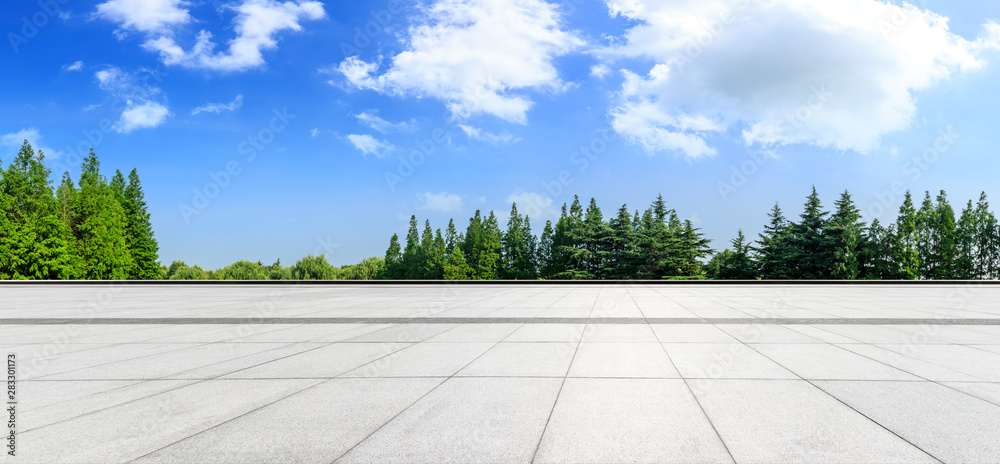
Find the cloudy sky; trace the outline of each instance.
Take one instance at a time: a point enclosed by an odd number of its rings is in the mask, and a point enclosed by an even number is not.
[[[814,184],[828,206],[843,189],[851,191],[868,219],[893,220],[903,191],[947,190],[954,205],[986,192],[1000,205],[1000,91],[1000,3],[994,1],[758,0],[439,0],[435,1],[109,0],[102,2],[46,0],[6,4],[0,18],[7,43],[0,46],[0,161],[9,162],[23,138],[44,150],[56,177],[66,170],[78,178],[80,156],[93,146],[106,174],[139,168],[164,264],[179,259],[215,269],[239,259],[292,262],[303,255],[324,253],[336,265],[383,253],[393,232],[404,234],[410,213],[444,228],[450,216],[463,228],[476,209],[495,210],[504,218],[512,200],[530,214],[535,232],[576,194],[597,199],[607,217],[624,203],[641,210],[658,193],[724,248],[739,228],[755,236],[775,200],[793,217]]]

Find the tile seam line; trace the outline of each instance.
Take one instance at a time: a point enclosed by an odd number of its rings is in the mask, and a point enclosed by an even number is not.
[[[31,326],[48,325],[227,325],[260,324],[270,325],[289,324],[311,325],[328,324],[500,324],[510,323],[531,324],[681,324],[742,325],[746,324],[779,325],[925,325],[984,326],[1000,325],[1000,318],[973,319],[969,318],[942,319],[936,318],[710,318],[609,317],[597,318],[486,317],[482,318],[444,317],[398,317],[374,318],[332,317],[328,318],[310,317],[232,318],[197,318],[0,318],[0,325],[27,325]]]

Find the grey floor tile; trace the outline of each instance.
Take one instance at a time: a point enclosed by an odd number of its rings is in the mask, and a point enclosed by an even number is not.
[[[657,343],[585,343],[580,343],[568,375],[572,377],[624,377],[647,378],[676,378],[680,377],[661,345]]]

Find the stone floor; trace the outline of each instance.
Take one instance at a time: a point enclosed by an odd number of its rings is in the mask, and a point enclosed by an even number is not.
[[[767,462],[1000,462],[1000,286],[740,285],[586,285],[226,286],[4,285],[0,285],[0,346],[17,357],[17,457],[7,460],[21,463],[200,462],[303,463],[360,462]]]

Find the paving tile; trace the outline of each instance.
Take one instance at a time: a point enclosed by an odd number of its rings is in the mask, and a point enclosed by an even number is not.
[[[996,383],[976,382],[941,382],[942,384],[997,405],[1000,405],[1000,384]]]
[[[739,343],[664,343],[663,345],[676,368],[684,378],[714,379],[719,378],[779,379],[797,379],[797,376],[746,345]]]
[[[669,462],[688,463],[695,462],[733,462],[727,451],[682,380],[658,379],[583,379],[569,378],[564,385],[540,444],[535,462],[544,463]]]
[[[509,335],[504,341],[519,342],[569,342],[574,343],[579,342],[583,335],[585,324],[555,324],[546,323],[544,324],[526,324]]]
[[[504,376],[515,377],[528,376],[551,377],[565,377],[577,347],[577,343],[523,342],[504,342],[498,344],[456,374],[458,376]]]
[[[468,463],[472,462],[527,463],[531,461],[563,379],[531,378],[451,378],[358,445],[337,462],[346,463],[367,462],[404,463]]]
[[[1000,454],[1000,441],[994,432],[1000,430],[1000,406],[935,383],[925,382],[816,382],[817,386],[943,462],[994,462]]]
[[[332,378],[372,361],[389,355],[411,345],[402,343],[337,343],[264,363],[226,375],[222,378],[266,379],[281,378]]]
[[[755,344],[751,347],[780,365],[805,379],[815,379],[826,380],[830,379],[853,380],[919,380],[919,378],[889,365],[869,359],[836,346],[827,344]]]
[[[345,377],[371,377],[452,376],[496,344],[491,342],[453,342],[441,343],[423,342],[403,349],[346,373]]]
[[[135,463],[175,463],[188,461],[195,456],[201,463],[220,463],[251,462],[270,463],[285,462],[326,464],[332,462],[439,384],[443,379],[332,379],[213,428],[209,429],[142,457]]]
[[[805,381],[799,380],[778,380],[762,381],[740,380],[716,380],[710,389],[695,392],[702,407],[735,460],[742,463],[801,463],[919,462],[939,462],[932,457]]]
[[[19,462],[50,464],[55,463],[100,463],[128,461],[278,400],[318,382],[314,380],[261,380],[221,380],[201,382],[128,403],[18,434]]]
[[[647,324],[588,324],[584,329],[582,338],[582,342],[588,343],[599,342],[656,343],[660,342]]]
[[[433,342],[498,342],[504,339],[517,329],[523,324],[461,324],[451,329],[429,338],[428,341]]]
[[[727,343],[738,342],[735,338],[717,327],[709,324],[649,324],[650,327],[656,335],[659,341],[665,343],[688,342],[713,343]]]
[[[656,343],[580,343],[568,375],[572,377],[624,377],[647,378],[676,378],[680,377],[661,345]]]

